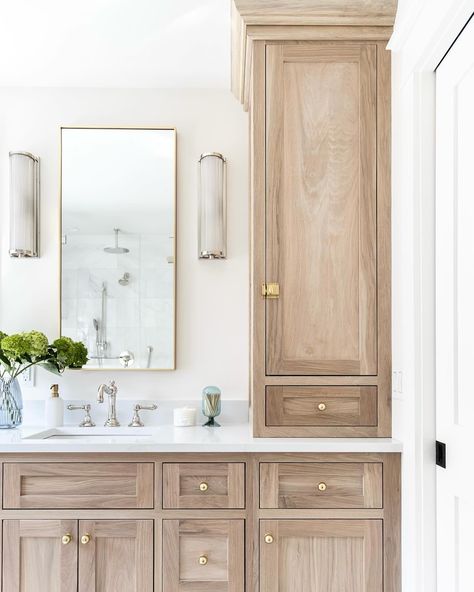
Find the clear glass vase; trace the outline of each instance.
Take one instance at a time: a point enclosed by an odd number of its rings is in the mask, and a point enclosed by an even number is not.
[[[0,429],[5,429],[14,428],[20,426],[22,422],[22,412],[23,404],[20,386],[16,378],[4,377],[2,380],[0,377]]]

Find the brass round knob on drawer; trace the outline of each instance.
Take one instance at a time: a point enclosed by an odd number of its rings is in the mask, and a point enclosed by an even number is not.
[[[203,565],[201,566],[207,565],[208,561],[208,557],[205,555],[203,555],[199,557],[199,565]]]
[[[270,544],[274,542],[274,537],[270,534],[265,534],[264,539],[265,543]]]
[[[72,540],[72,535],[69,533],[65,533],[67,534],[63,535],[61,541],[63,545],[65,545],[69,544]]]
[[[81,543],[84,544],[84,545],[89,543],[91,539],[91,537],[89,533],[85,533],[81,538]]]
[[[208,490],[208,484],[205,482],[201,482],[199,486],[200,491],[204,492]]]
[[[318,484],[318,490],[321,491],[326,491],[327,487],[327,485],[323,482],[322,482]]]
[[[325,411],[326,409],[326,404],[324,403],[320,403],[318,406],[319,411]]]

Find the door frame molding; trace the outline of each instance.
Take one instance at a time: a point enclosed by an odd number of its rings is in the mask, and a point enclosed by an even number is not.
[[[413,540],[414,549],[402,544],[404,588],[428,592],[436,591],[436,474],[435,455],[436,425],[435,340],[435,181],[436,168],[435,149],[436,68],[470,18],[474,10],[473,0],[451,0],[435,10],[426,0],[417,13],[404,18],[399,14],[389,47],[393,52],[394,82],[392,86],[393,122],[393,203],[395,209],[398,199],[411,200],[410,220],[402,220],[407,229],[408,246],[393,243],[393,258],[402,260],[403,283],[410,288],[408,308],[403,309],[393,300],[393,325],[401,324],[402,328],[398,334],[393,334],[394,369],[403,368],[403,393],[394,393],[394,435],[404,439],[402,541]],[[400,360],[396,360],[397,347],[408,349],[413,355],[407,364],[407,355],[400,354]],[[408,185],[398,179],[408,177]],[[397,216],[393,216],[393,224],[397,223]],[[401,195],[408,189],[405,199]],[[398,281],[394,274],[394,285]]]

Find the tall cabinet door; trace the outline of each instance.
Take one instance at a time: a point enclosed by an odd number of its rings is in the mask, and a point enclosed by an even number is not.
[[[266,299],[266,375],[375,375],[377,371],[376,202],[377,132],[376,45],[368,43],[311,43],[296,44],[267,44],[266,51],[266,178],[265,282],[279,284],[279,297]]]
[[[309,520],[263,520],[260,524],[260,592],[383,592],[382,520]]]
[[[4,520],[3,525],[3,591],[8,592],[77,592],[77,520]]]
[[[79,525],[79,592],[153,592],[153,520],[80,520]]]

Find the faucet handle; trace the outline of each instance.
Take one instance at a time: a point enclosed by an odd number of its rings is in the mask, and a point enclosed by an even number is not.
[[[77,405],[68,404],[67,407],[68,410],[85,410],[85,414],[84,419],[80,422],[79,427],[93,427],[96,425],[92,420],[90,415],[91,405],[87,404],[77,406]]]
[[[135,404],[133,408],[134,412],[131,422],[129,423],[129,427],[143,427],[144,425],[139,415],[139,410],[156,410],[158,405],[154,404],[150,405],[145,405]]]

